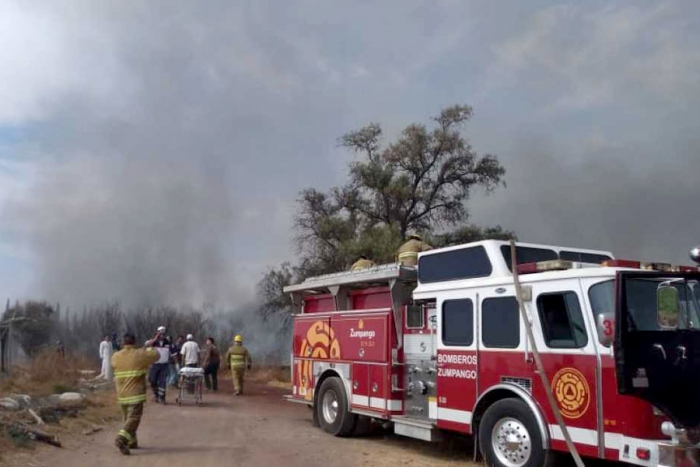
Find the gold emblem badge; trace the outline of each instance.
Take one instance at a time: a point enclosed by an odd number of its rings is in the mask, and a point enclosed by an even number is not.
[[[552,389],[558,402],[560,413],[565,417],[572,419],[577,419],[584,415],[588,408],[590,403],[590,392],[588,384],[583,374],[579,371],[573,368],[567,367],[560,370],[556,373],[552,381]]]
[[[334,332],[326,322],[319,320],[310,326],[301,345],[299,356],[302,357],[320,359],[335,359],[340,358],[340,344]],[[313,398],[312,384],[313,378],[313,361],[305,359],[301,361],[297,362],[297,366],[298,379],[301,383],[300,392],[308,401]]]

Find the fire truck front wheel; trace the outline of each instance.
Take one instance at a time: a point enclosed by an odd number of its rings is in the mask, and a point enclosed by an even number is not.
[[[355,427],[357,416],[349,412],[348,407],[347,398],[344,387],[341,381],[338,377],[328,377],[321,385],[316,406],[318,420],[324,431],[336,436],[346,436],[351,435]]]
[[[543,441],[535,418],[528,406],[519,399],[510,398],[497,401],[487,409],[479,425],[478,433],[481,452],[489,466],[498,467],[537,467],[545,465],[547,453],[543,446]]]

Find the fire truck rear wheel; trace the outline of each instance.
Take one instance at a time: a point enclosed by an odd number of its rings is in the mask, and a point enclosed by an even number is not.
[[[318,419],[321,427],[328,433],[338,436],[347,436],[353,433],[356,424],[357,416],[348,410],[347,396],[345,392],[344,385],[338,377],[328,377],[321,385],[316,407]]]
[[[495,467],[538,467],[546,464],[547,453],[543,446],[543,441],[535,417],[527,405],[519,399],[511,398],[497,401],[487,409],[479,425],[479,438],[480,450],[486,461],[487,465]]]

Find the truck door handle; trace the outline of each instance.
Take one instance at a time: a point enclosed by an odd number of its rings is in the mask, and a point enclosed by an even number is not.
[[[656,349],[658,349],[661,353],[664,360],[668,359],[667,358],[667,355],[665,350],[663,346],[660,344],[653,344],[653,348]]]

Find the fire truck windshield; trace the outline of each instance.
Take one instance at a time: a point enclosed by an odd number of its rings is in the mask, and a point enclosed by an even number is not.
[[[639,331],[653,331],[660,330],[657,320],[657,303],[656,294],[659,285],[665,282],[673,286],[679,291],[680,313],[682,317],[679,321],[679,329],[700,329],[700,284],[694,280],[689,281],[676,278],[667,280],[659,278],[647,279],[636,278],[627,280],[627,304],[629,315],[628,328]],[[615,291],[613,279],[592,286],[589,291],[589,295],[594,315],[608,313],[614,309]]]

